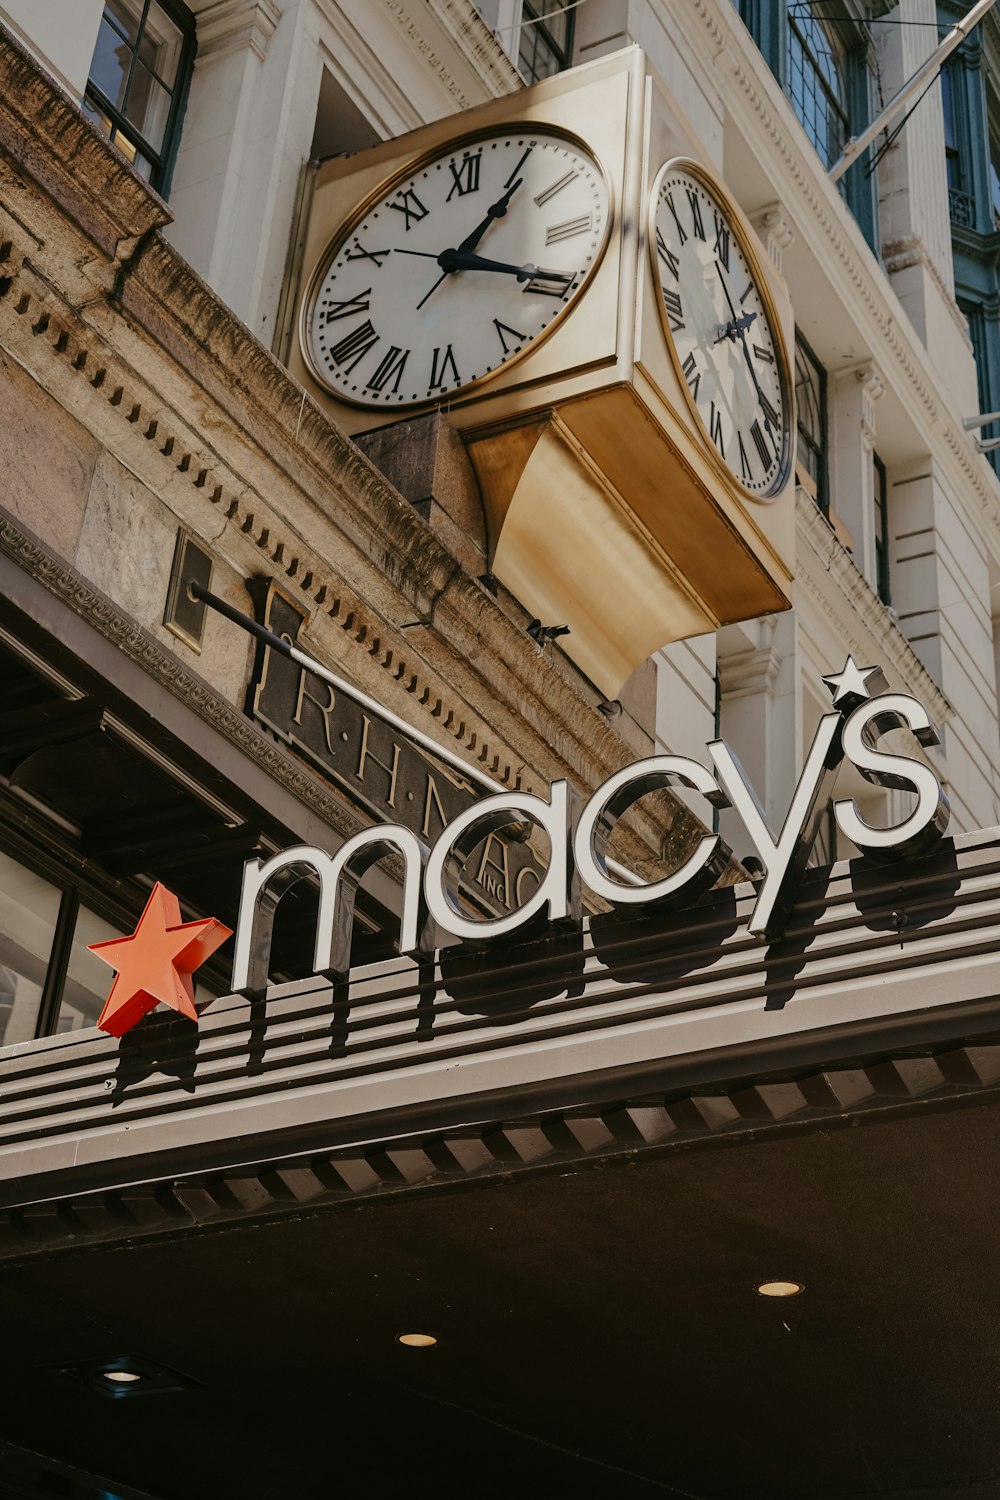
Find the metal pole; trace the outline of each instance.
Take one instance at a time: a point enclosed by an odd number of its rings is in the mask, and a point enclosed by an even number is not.
[[[411,725],[392,711],[279,636],[196,583],[188,585],[191,596],[217,612],[276,651],[389,722],[409,739],[457,770],[465,780],[473,782],[492,794],[505,795],[511,790],[472,766],[460,756]],[[607,868],[622,882],[636,886],[643,885],[642,879],[616,861],[606,859]]]
[[[984,427],[996,421],[1000,421],[1000,411],[988,414],[980,415],[967,419],[963,423],[964,430],[971,430]]]
[[[976,448],[979,453],[985,453],[1000,448],[1000,438],[995,438],[990,440],[985,441],[978,439],[976,441]]]
[[[872,142],[903,110],[937,72],[947,58],[967,37],[992,8],[997,0],[978,0],[970,11],[945,37],[934,52],[908,81],[904,83],[878,116],[859,136],[851,138],[846,144],[842,155],[829,171],[830,179],[836,183]]]

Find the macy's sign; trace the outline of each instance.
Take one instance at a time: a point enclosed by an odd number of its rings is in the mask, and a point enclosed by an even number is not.
[[[536,932],[541,924],[580,920],[582,886],[620,909],[655,904],[679,907],[713,886],[730,857],[718,833],[706,833],[682,865],[643,885],[607,857],[615,822],[640,798],[657,789],[678,785],[702,794],[713,807],[733,807],[742,819],[764,873],[747,928],[764,941],[778,937],[786,923],[840,764],[847,759],[868,783],[909,793],[914,800],[905,818],[886,829],[869,825],[852,799],[834,801],[833,812],[841,832],[864,854],[882,860],[925,854],[948,828],[949,804],[927,762],[881,744],[891,730],[908,730],[924,747],[938,742],[925,708],[911,695],[889,692],[879,668],[859,668],[850,656],[841,673],[823,678],[833,694],[833,710],[821,717],[778,836],[773,835],[742,767],[723,740],[706,745],[708,765],[682,755],[657,755],[638,762],[610,777],[585,803],[564,779],[552,784],[548,799],[528,793],[498,791],[460,812],[429,848],[411,828],[383,823],[356,834],[334,854],[305,844],[245,864],[237,925],[232,985],[234,992],[261,993],[266,986],[274,912],[281,897],[295,880],[318,880],[319,897],[313,957],[314,972],[337,977],[348,973],[356,892],[365,871],[388,854],[399,856],[404,867],[399,948],[402,953],[433,952],[436,927],[463,941],[477,943]],[[548,866],[518,885],[527,897],[513,912],[489,919],[470,915],[458,888],[463,861],[486,837],[510,824],[529,822],[545,833],[549,847]]]

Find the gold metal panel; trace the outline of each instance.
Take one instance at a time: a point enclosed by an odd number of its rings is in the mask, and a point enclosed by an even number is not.
[[[633,670],[662,643],[665,628],[675,640],[717,628],[715,617],[556,414],[548,414],[511,432],[487,436],[473,445],[493,533],[499,533],[492,566],[518,598],[529,599],[543,621],[569,625],[571,634],[564,638],[576,663],[605,695],[612,698]],[[512,439],[519,466],[509,463]]]

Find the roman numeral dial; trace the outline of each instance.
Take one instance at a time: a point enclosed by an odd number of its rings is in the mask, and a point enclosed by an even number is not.
[[[759,498],[775,495],[785,486],[791,463],[791,381],[788,358],[764,272],[751,235],[723,188],[696,162],[675,160],[662,167],[653,186],[649,235],[650,254],[664,332],[676,371],[679,399],[685,404],[706,450],[740,488]]]
[[[347,221],[313,273],[300,324],[301,346],[316,381],[339,399],[370,408],[401,408],[444,401],[492,377],[510,361],[521,359],[566,316],[584,292],[600,260],[610,224],[610,192],[601,167],[580,142],[549,128],[504,128],[463,138],[412,164]],[[673,257],[665,254],[660,269],[669,277]],[[679,200],[693,228],[687,195]],[[701,214],[706,233],[713,221]]]

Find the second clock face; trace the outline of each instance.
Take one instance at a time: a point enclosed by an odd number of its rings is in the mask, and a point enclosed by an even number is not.
[[[339,236],[313,284],[304,311],[302,341],[311,368],[324,386],[343,400],[384,409],[437,400],[490,376],[544,334],[581,292],[600,257],[610,217],[609,189],[598,163],[578,142],[550,130],[507,129],[455,143],[420,163],[410,176],[398,180]]]
[[[653,211],[654,251],[664,321],[689,399],[719,460],[743,489],[760,498],[776,494],[787,478],[791,451],[789,380],[785,350],[765,287],[734,215],[695,162],[667,162],[654,186]]]

